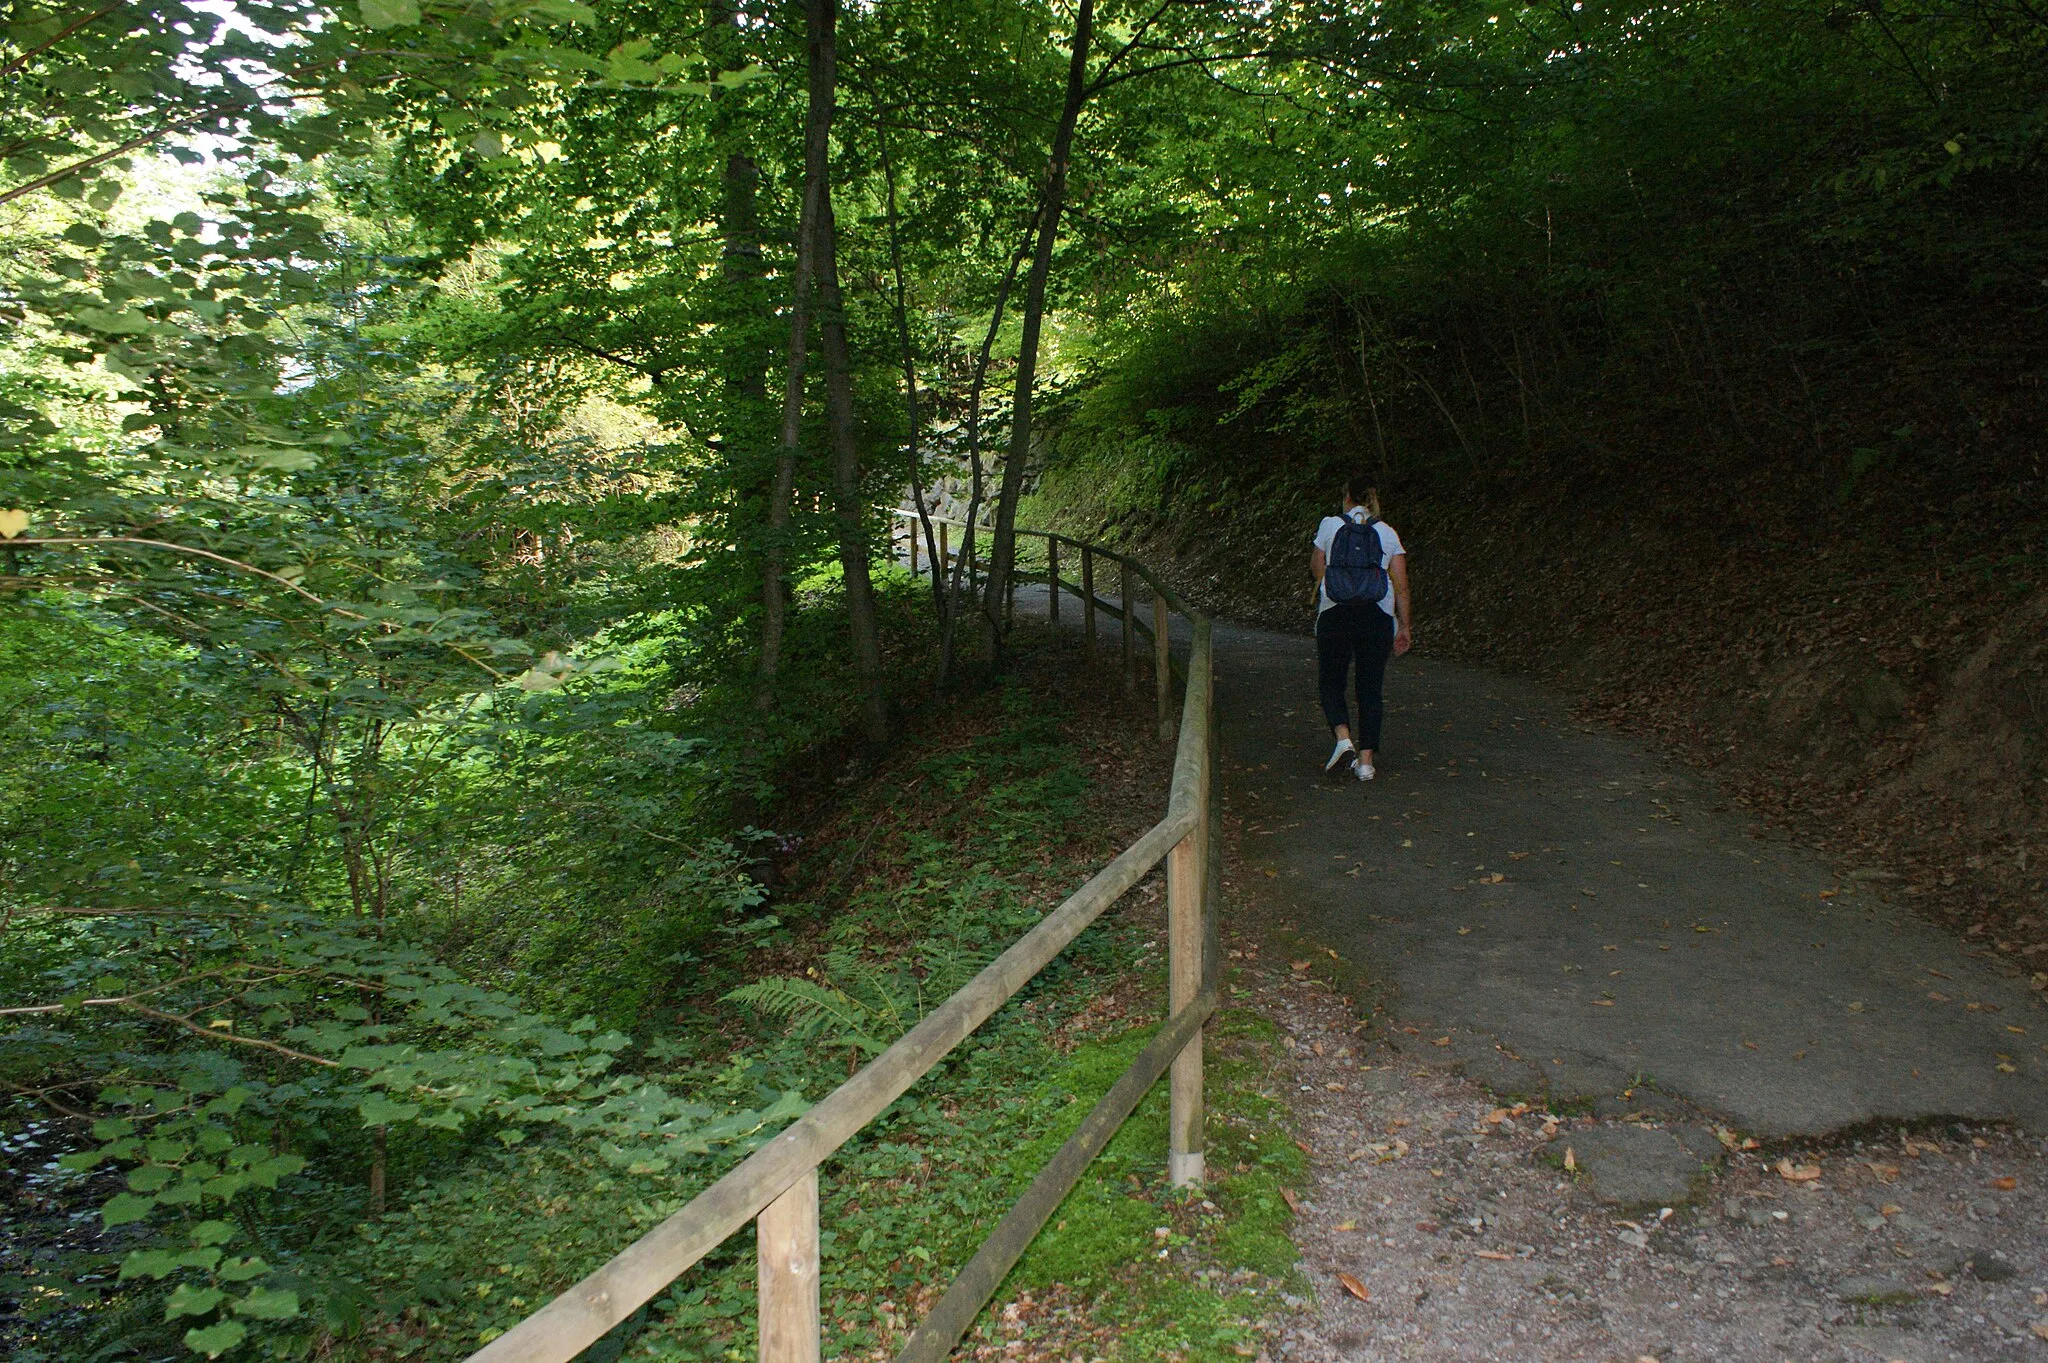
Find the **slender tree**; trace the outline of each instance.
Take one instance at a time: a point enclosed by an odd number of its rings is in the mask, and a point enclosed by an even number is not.
[[[817,183],[811,232],[821,350],[825,368],[825,399],[840,557],[863,731],[870,742],[886,742],[891,727],[883,682],[879,627],[870,570],[867,508],[862,500],[861,467],[852,393],[852,363],[837,261],[836,221],[832,206],[827,155],[820,153],[814,164],[807,144],[807,187],[814,173]],[[815,126],[827,149],[837,83],[836,21],[838,0],[806,0],[806,25],[809,54],[809,126]]]

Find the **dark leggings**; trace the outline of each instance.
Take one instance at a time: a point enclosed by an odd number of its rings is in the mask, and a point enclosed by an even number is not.
[[[1392,648],[1395,621],[1375,603],[1350,602],[1335,605],[1319,614],[1316,631],[1318,645],[1320,700],[1330,727],[1349,726],[1345,690],[1346,674],[1355,659],[1359,721],[1352,730],[1354,745],[1361,750],[1377,750],[1380,744],[1384,712],[1382,691],[1385,670]]]

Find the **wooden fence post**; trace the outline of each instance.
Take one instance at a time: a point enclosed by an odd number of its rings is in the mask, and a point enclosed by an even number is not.
[[[818,1363],[821,1358],[821,1327],[818,1175],[814,1167],[757,1216],[759,1363]]]
[[[1172,739],[1174,730],[1170,645],[1170,621],[1169,610],[1164,596],[1154,591],[1153,608],[1155,685],[1159,736],[1162,742]]]
[[[1133,593],[1132,588],[1133,574],[1128,560],[1120,560],[1121,648],[1121,661],[1126,692],[1135,690],[1135,668],[1133,642],[1134,626]]]
[[[1084,627],[1084,662],[1091,667],[1095,664],[1097,651],[1097,619],[1094,577],[1094,557],[1092,547],[1084,544],[1081,549],[1081,579],[1083,599]]]
[[[1203,912],[1204,921],[1203,980],[1205,989],[1216,987],[1221,957],[1220,938],[1220,918],[1223,908],[1223,853],[1221,780],[1223,769],[1222,742],[1215,714],[1213,679],[1208,724],[1209,757],[1209,812]]]
[[[1047,546],[1049,598],[1048,607],[1048,621],[1055,625],[1059,622],[1060,602],[1060,587],[1057,540],[1049,533],[1046,540]]]
[[[1197,769],[1195,824],[1168,856],[1169,1017],[1190,1004],[1201,991],[1205,969],[1206,946],[1205,905],[1209,866],[1209,805],[1211,797],[1210,765],[1206,752]],[[1198,1184],[1204,1180],[1203,1049],[1202,1032],[1196,1031],[1170,1067],[1169,1122],[1169,1179],[1177,1188]]]

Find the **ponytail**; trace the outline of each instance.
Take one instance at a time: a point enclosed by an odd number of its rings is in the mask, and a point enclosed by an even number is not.
[[[1378,518],[1381,511],[1379,499],[1376,488],[1369,477],[1360,476],[1349,479],[1345,486],[1345,495],[1350,502],[1364,510],[1369,517]]]

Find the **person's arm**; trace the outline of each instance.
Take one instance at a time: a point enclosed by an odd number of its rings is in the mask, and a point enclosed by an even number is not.
[[[1410,592],[1405,553],[1392,555],[1388,563],[1388,572],[1394,592],[1395,602],[1396,629],[1393,647],[1395,655],[1405,654],[1412,645],[1412,622]]]
[[[1320,604],[1320,591],[1327,564],[1325,552],[1321,547],[1312,549],[1311,564],[1311,572],[1313,580],[1311,606]]]

